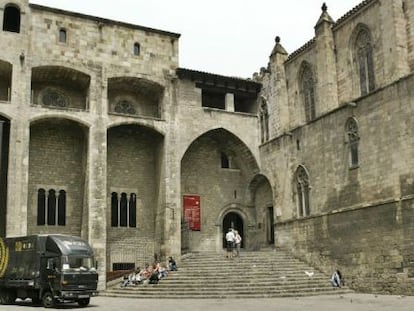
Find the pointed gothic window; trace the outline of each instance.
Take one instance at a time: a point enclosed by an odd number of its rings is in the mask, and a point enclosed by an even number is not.
[[[262,144],[263,143],[269,140],[269,116],[267,103],[266,99],[262,97],[261,99],[260,116],[261,139]]]
[[[309,182],[309,178],[308,174],[306,170],[303,166],[299,166],[296,172],[296,186],[297,190],[298,208],[298,216],[301,217],[305,217],[310,215],[309,195],[310,187]]]
[[[306,122],[314,120],[316,116],[315,103],[315,81],[310,67],[307,63],[302,66],[302,72],[300,78],[300,84],[303,101],[305,113]]]
[[[360,139],[358,131],[358,126],[357,121],[353,118],[349,118],[346,123],[346,132],[349,151],[349,167],[351,168],[355,168],[359,166],[359,150],[358,152],[359,145],[359,141]]]
[[[372,42],[370,33],[368,29],[362,28],[358,33],[356,37],[355,44],[355,58],[357,62],[359,76],[360,86],[361,95],[365,95],[375,90],[375,81],[374,68],[373,51]]]

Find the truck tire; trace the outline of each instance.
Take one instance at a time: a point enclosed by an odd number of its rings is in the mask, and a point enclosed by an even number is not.
[[[89,305],[90,301],[90,298],[82,298],[84,299],[79,299],[78,301],[78,305],[81,307],[87,307],[85,306]]]
[[[51,292],[49,291],[47,291],[43,293],[42,299],[42,303],[44,308],[50,308],[54,307],[55,303],[55,300]]]

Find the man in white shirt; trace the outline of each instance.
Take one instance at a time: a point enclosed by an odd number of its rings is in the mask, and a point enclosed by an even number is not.
[[[235,238],[235,236],[232,228],[229,228],[227,233],[226,234],[226,241],[227,253],[226,257],[228,258],[232,258],[233,257],[233,253]]]

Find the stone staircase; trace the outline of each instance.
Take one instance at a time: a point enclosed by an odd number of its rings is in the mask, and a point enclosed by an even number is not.
[[[351,289],[345,288],[335,289],[330,285],[329,276],[318,271],[280,250],[264,250],[266,251],[242,252],[239,257],[228,259],[222,254],[212,253],[197,253],[186,255],[181,261],[177,271],[171,273],[157,284],[143,284],[121,288],[120,284],[122,279],[117,280],[112,286],[108,286],[107,290],[99,294],[103,296],[141,298],[166,298],[175,299],[191,298],[195,299],[202,298],[256,298],[289,297],[351,293]]]

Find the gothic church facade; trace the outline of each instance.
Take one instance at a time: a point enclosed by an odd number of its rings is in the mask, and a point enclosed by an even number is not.
[[[99,263],[101,289],[105,287],[105,272],[140,265],[156,257],[179,256],[184,252],[223,251],[223,233],[231,226],[243,235],[243,249],[253,250],[269,246],[286,249],[324,271],[340,268],[347,277],[348,285],[360,291],[414,294],[414,154],[412,118],[414,111],[414,2],[406,0],[366,0],[334,22],[325,5],[315,25],[315,37],[295,52],[288,54],[277,37],[267,65],[249,79],[222,76],[178,67],[179,34],[31,4],[26,0],[1,0],[0,70],[0,235],[7,236],[46,233],[62,233],[82,236],[94,246]]]

